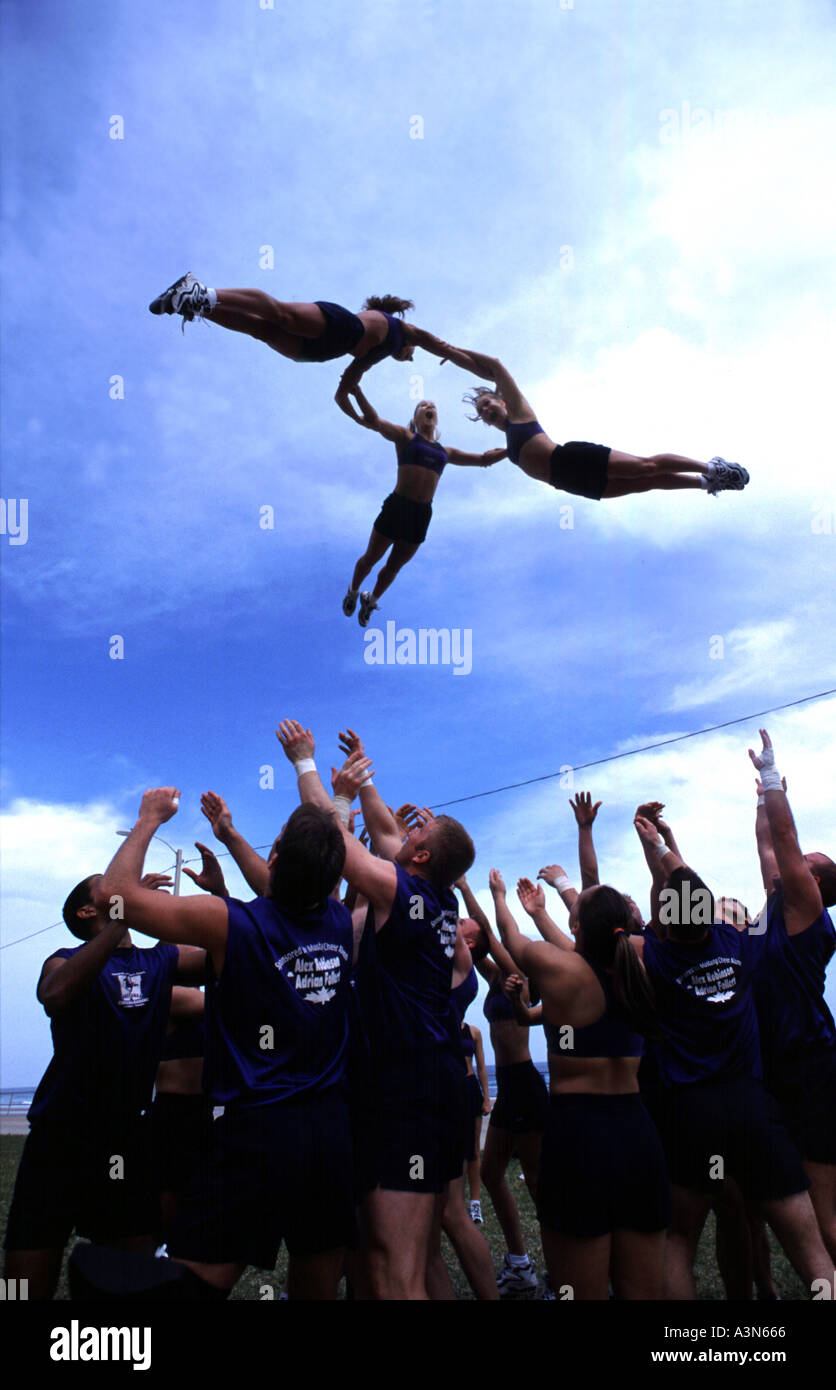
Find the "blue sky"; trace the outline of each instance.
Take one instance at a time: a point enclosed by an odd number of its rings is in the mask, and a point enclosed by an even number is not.
[[[147,785],[178,783],[183,807],[165,838],[187,847],[205,835],[198,795],[208,786],[226,795],[240,828],[256,843],[269,842],[293,802],[293,783],[272,732],[290,714],[313,726],[327,767],[346,723],[364,735],[387,798],[434,804],[695,729],[836,685],[832,608],[836,547],[831,410],[836,213],[825,172],[834,144],[832,4],[795,0],[765,15],[757,0],[715,6],[610,0],[426,3],[224,0],[179,5],[6,0],[4,6],[3,498],[29,499],[27,544],[3,538],[3,943],[58,920],[67,889],[107,860]],[[599,504],[577,500],[571,529],[560,528],[562,497],[509,465],[444,473],[427,543],[382,602],[380,622],[472,631],[473,669],[368,666],[361,629],[339,609],[351,568],[394,477],[394,449],[343,417],[331,400],[343,364],[295,365],[236,333],[149,316],[147,301],[188,268],[214,286],[256,285],[283,299],[334,299],[356,309],[370,292],[414,298],[414,321],[449,340],[501,356],[555,439],[592,439],[626,450],[740,458],[753,477],[745,494],[664,493]],[[757,730],[746,726],[602,768],[588,784],[605,803],[597,826],[603,873],[647,900],[630,820],[637,801],[661,798],[697,866],[719,888],[757,902],[748,746]],[[476,842],[475,888],[495,863],[510,881],[556,859],[577,872],[568,792],[553,782],[472,803],[461,813]],[[833,850],[834,701],[775,716],[770,724],[805,846]],[[2,1085],[35,1083],[49,1056],[48,1026],[33,994],[41,959],[68,939],[63,927],[3,952]],[[492,448],[500,436],[466,419],[467,375],[418,352],[414,364],[383,363],[366,382],[382,415],[405,423],[418,395],[437,401],[443,439],[464,449]],[[275,790],[259,790],[259,768],[275,764]],[[275,530],[259,529],[260,508],[275,508]],[[124,638],[124,660],[109,659],[112,635]]]

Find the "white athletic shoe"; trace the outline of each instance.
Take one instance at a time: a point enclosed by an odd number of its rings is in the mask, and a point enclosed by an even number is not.
[[[358,591],[349,588],[342,602],[342,611],[347,616],[352,616],[355,610],[358,595]]]
[[[169,314],[176,312],[173,304],[175,297],[193,288],[198,282],[192,273],[188,272],[150,303],[149,310],[154,314],[159,315],[164,313]]]
[[[368,624],[372,612],[378,609],[378,605],[374,599],[370,591],[365,591],[360,593],[360,609],[358,615],[358,620],[360,625],[365,628]]]
[[[524,1266],[512,1266],[505,1255],[502,1267],[497,1277],[497,1286],[501,1297],[511,1294],[535,1290],[538,1286],[538,1279],[533,1266],[530,1261]]]
[[[715,495],[724,490],[742,490],[749,481],[749,473],[739,464],[726,461],[719,456],[716,456],[709,461],[709,470],[706,476],[706,489],[710,495]]]
[[[207,287],[191,276],[191,284],[183,287],[172,296],[172,311],[182,316],[185,322],[191,321],[196,317],[203,317],[210,312],[211,306]]]
[[[472,1199],[470,1202],[470,1216],[472,1221],[476,1224],[483,1224],[483,1217],[480,1199]]]

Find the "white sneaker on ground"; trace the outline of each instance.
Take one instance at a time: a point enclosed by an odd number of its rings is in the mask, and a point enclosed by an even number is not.
[[[538,1278],[530,1260],[523,1266],[511,1266],[507,1254],[504,1258],[502,1267],[497,1277],[497,1285],[500,1296],[521,1292],[531,1291],[538,1287]]]

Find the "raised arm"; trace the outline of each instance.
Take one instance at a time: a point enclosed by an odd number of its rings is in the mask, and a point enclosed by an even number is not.
[[[548,965],[549,957],[555,955],[554,947],[544,942],[534,942],[521,933],[507,905],[505,884],[500,873],[492,868],[489,878],[490,888],[494,901],[498,928],[504,945],[511,956],[525,975],[537,976]],[[516,969],[508,973],[520,973]]]
[[[210,790],[201,796],[201,811],[209,821],[214,835],[227,849],[238,866],[246,882],[257,896],[267,896],[269,892],[269,872],[267,863],[234,827],[228,806],[222,797]]]
[[[811,926],[824,909],[819,886],[800,848],[795,825],[781,777],[775,765],[774,751],[767,730],[761,729],[762,748],[759,756],[749,749],[749,755],[760,776],[762,785],[769,831],[781,881],[785,924],[789,935],[799,934]]]
[[[659,916],[660,895],[670,874],[677,868],[683,867],[682,860],[670,848],[660,833],[656,825],[638,812],[633,821],[652,877],[650,925],[656,935],[664,938],[667,934]]]
[[[599,885],[598,863],[593,840],[592,827],[601,803],[591,804],[591,792],[581,792],[576,794],[575,799],[569,803],[572,808],[578,828],[579,859],[581,874],[581,889]]]
[[[397,889],[397,873],[393,863],[373,856],[349,831],[334,811],[334,806],[321,781],[313,759],[315,746],[312,734],[297,721],[288,718],[280,723],[276,735],[288,759],[296,770],[301,803],[311,802],[333,812],[342,833],[347,855],[342,876],[368,899],[375,912],[375,929],[379,930],[390,916]],[[355,751],[346,761],[337,778],[335,794],[352,800],[371,769],[371,761]]]
[[[755,825],[756,842],[762,879],[765,891],[768,896],[774,892],[776,878],[780,877],[777,860],[773,846],[762,783],[756,778],[757,799]],[[783,788],[786,792],[786,779],[783,779]]]
[[[382,419],[361,390],[358,384],[352,386],[350,394],[354,396],[361,408],[362,416],[357,422],[378,433],[384,438],[396,444],[407,444],[410,438],[410,432],[407,428]]]
[[[489,954],[498,967],[503,977],[518,971],[518,965],[498,937],[486,914],[480,906],[464,876],[453,885],[461,892],[468,910],[468,914],[480,927],[485,933],[487,938]]]
[[[571,912],[571,907],[579,895],[566,874],[564,868],[556,863],[542,868],[538,873],[537,878],[546,882],[558,892],[567,910]]]
[[[543,939],[563,950],[574,951],[576,946],[571,936],[564,932],[555,924],[546,910],[545,895],[541,885],[536,885],[528,878],[520,878],[517,887],[518,897],[523,908],[532,919]]]
[[[125,934],[126,924],[124,920],[118,919],[107,924],[98,934],[88,941],[69,959],[53,956],[44,961],[37,988],[37,998],[50,1017],[72,1007],[81,997],[99,974]]]
[[[403,839],[394,814],[385,803],[371,780],[367,779],[358,789],[364,824],[368,831],[374,852],[382,858],[391,861],[395,859],[403,844]],[[355,752],[365,758],[365,749],[359,737],[353,730],[339,733],[341,751],[348,757]]]
[[[143,887],[141,873],[147,848],[156,831],[178,811],[179,791],[172,786],[148,790],[143,796],[137,821],[94,889],[94,901],[100,908],[123,911],[124,919],[141,932],[166,941],[204,947],[212,956],[218,974],[222,968],[228,929],[228,914],[225,902],[215,897],[174,897]]]
[[[504,992],[511,1002],[517,1023],[525,1027],[537,1026],[543,1022],[543,1010],[542,1003],[532,1006],[527,1005],[523,998],[523,991],[525,987],[525,981],[518,973],[507,976],[503,984]]]

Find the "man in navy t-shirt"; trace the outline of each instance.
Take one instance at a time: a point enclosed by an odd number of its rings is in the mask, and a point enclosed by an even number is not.
[[[370,1296],[376,1299],[427,1299],[425,1272],[435,1232],[439,1230],[448,1183],[461,1173],[464,1155],[461,1119],[464,1077],[459,1037],[450,999],[458,913],[452,885],[473,863],[474,849],[466,830],[452,818],[443,816],[415,828],[402,843],[396,828],[376,844],[384,858],[374,857],[343,828],[346,856],[344,876],[368,900],[371,912],[363,947],[368,953],[360,981],[363,1023],[368,1039],[376,1120],[371,1138],[373,1150],[368,1162],[375,1185],[363,1201],[363,1266]],[[276,731],[286,754],[297,770],[301,800],[328,807],[332,804],[313,765],[314,739],[295,721],[285,720]],[[370,763],[359,750],[350,755],[335,784],[336,800],[345,793],[348,803],[369,775]]]
[[[160,1218],[150,1162],[150,1107],[155,1075],[163,1048],[173,981],[201,983],[205,973],[205,952],[191,947],[165,944],[148,949],[134,946],[123,915],[105,899],[93,903],[102,875],[93,875],[80,882],[66,900],[63,913],[67,927],[84,945],[56,950],[43,964],[36,995],[50,1017],[54,1055],[36,1091],[28,1116],[31,1125],[19,1166],[6,1235],[6,1277],[27,1279],[29,1299],[51,1299],[57,1285],[64,1247],[73,1229],[102,1244],[152,1251]],[[155,889],[171,881],[164,875],[149,875],[143,880],[152,913],[169,900]]]
[[[761,754],[749,753],[760,775],[756,835],[767,900],[765,912],[747,932],[755,968],[753,982],[766,1084],[781,1106],[786,1122],[802,1154],[822,1235],[832,1259],[836,1260],[836,1025],[824,997],[826,968],[836,949],[836,931],[826,907],[836,904],[836,864],[822,853],[802,854],[785,788],[774,764],[774,753],[768,734],[763,729]]]
[[[665,1297],[676,1299],[695,1299],[693,1264],[699,1238],[713,1199],[727,1177],[734,1178],[746,1199],[758,1205],[805,1283],[832,1278],[832,1266],[818,1232],[802,1163],[777,1107],[762,1084],[758,1033],[746,937],[734,928],[714,923],[714,900],[706,885],[669,849],[649,821],[637,815],[636,828],[648,851],[657,851],[667,882],[660,895],[658,915],[644,939],[643,956],[664,1034],[656,1053],[664,1090],[661,1127],[673,1192],[673,1215],[666,1262]]]
[[[169,1255],[183,1266],[182,1287],[196,1297],[225,1297],[248,1262],[272,1271],[283,1238],[292,1257],[288,1293],[292,1299],[333,1299],[354,1228],[350,1133],[344,1087],[349,982],[353,943],[350,914],[332,894],[339,883],[346,851],[331,812],[300,806],[289,819],[268,860],[270,895],[246,903],[217,897],[165,898],[162,911],[138,881],[147,846],[158,827],[176,812],[180,793],[168,786],[144,793],[137,823],[108,867],[100,893],[121,898],[137,927],[165,940],[182,940],[203,946],[208,954],[206,1000],[207,1035],[205,1085],[213,1101],[225,1110],[213,1127],[213,1143],[205,1166],[184,1195],[167,1242]]]

